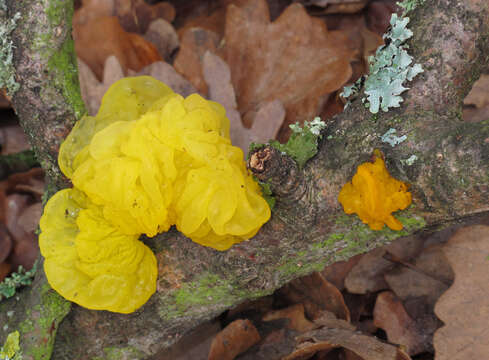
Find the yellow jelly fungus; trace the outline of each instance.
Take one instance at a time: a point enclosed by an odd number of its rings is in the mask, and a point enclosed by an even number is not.
[[[105,309],[115,312],[130,313],[143,305],[156,290],[157,267],[155,255],[148,247],[138,240],[138,235],[123,235],[104,219],[100,208],[90,202],[85,195],[76,189],[65,189],[56,193],[46,204],[40,223],[41,232],[39,239],[41,254],[45,257],[44,270],[51,286],[64,297],[87,308],[100,310]]]
[[[222,106],[194,94],[185,99],[160,82],[148,76],[122,79],[111,86],[103,98],[101,107],[96,117],[85,117],[77,123],[61,147],[58,160],[62,171],[73,183],[74,189],[61,191],[48,201],[41,222],[40,248],[45,259],[45,270],[49,281],[53,288],[66,298],[88,308],[124,312],[133,311],[144,303],[154,291],[156,280],[156,264],[149,249],[137,239],[142,233],[150,237],[169,229],[172,225],[195,242],[219,250],[226,250],[234,244],[253,237],[271,215],[267,202],[262,198],[260,188],[245,168],[243,152],[231,144],[229,134],[229,121]]]
[[[401,230],[403,227],[402,223],[394,217],[391,213],[398,210],[402,210],[411,204],[411,193],[407,191],[407,184],[391,177],[386,168],[383,160],[380,156],[376,156],[374,163],[367,162],[358,166],[357,172],[353,177],[352,181],[344,185],[340,192],[338,199],[343,206],[345,213],[349,214],[356,213],[364,223],[368,224],[372,230],[381,230],[385,223],[391,230]]]

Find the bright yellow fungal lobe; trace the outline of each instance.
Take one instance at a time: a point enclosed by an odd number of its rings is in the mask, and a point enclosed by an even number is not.
[[[407,191],[407,185],[404,183],[391,177],[386,168],[383,160],[378,156],[373,163],[368,162],[360,165],[351,182],[345,184],[340,192],[338,199],[343,206],[345,213],[349,214],[356,213],[364,223],[368,224],[372,230],[381,230],[385,224],[393,230],[401,230],[403,227],[402,223],[393,216],[392,212],[404,209],[411,204],[411,193]]]
[[[229,135],[229,121],[222,106],[194,94],[184,99],[157,80],[146,76],[119,80],[106,92],[97,116],[83,118],[74,128],[60,148],[59,160],[60,168],[73,182],[75,189],[58,192],[47,204],[41,222],[40,247],[45,260],[45,270],[50,283],[61,295],[85,307],[127,313],[144,304],[156,288],[156,263],[152,252],[137,238],[142,234],[152,237],[176,224],[178,230],[199,244],[224,251],[234,244],[252,237],[270,217],[270,208],[263,198],[259,187],[245,168],[242,150],[231,145]]]
[[[149,248],[138,240],[138,235],[123,235],[104,219],[100,208],[89,201],[85,195],[76,189],[65,189],[55,194],[46,205],[40,224],[41,232],[39,239],[41,254],[45,257],[44,270],[51,286],[65,298],[90,309],[106,309],[114,312],[129,313],[143,305],[156,290],[157,269],[155,256]]]

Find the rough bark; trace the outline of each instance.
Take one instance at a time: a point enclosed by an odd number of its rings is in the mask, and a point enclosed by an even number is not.
[[[219,252],[194,244],[174,230],[145,241],[157,254],[159,268],[158,291],[143,308],[132,314],[124,315],[100,311],[90,311],[74,305],[59,327],[52,359],[151,359],[196,325],[245,300],[259,297],[270,293],[291,279],[321,269],[328,264],[374,248],[400,237],[489,211],[489,119],[479,123],[464,123],[461,117],[462,100],[489,59],[489,10],[486,0],[458,2],[453,0],[428,1],[409,15],[414,36],[410,43],[412,54],[425,70],[411,85],[401,108],[374,116],[358,101],[333,121],[324,132],[318,154],[301,170],[289,159],[277,153],[273,161],[264,161],[262,171],[265,180],[269,180],[278,196],[272,218],[253,240],[232,247],[229,251]],[[31,136],[38,153],[55,157],[57,145],[79,112],[51,80],[60,69],[44,69],[38,63],[39,57],[31,42],[21,41],[24,33],[39,34],[38,13],[35,22],[25,3],[35,8],[37,1],[23,1],[10,4],[22,13],[25,26],[15,30],[17,45],[17,72],[23,85],[13,101],[28,134],[41,134],[41,139]],[[384,153],[388,169],[394,177],[410,183],[413,196],[413,206],[397,215],[405,227],[402,231],[372,231],[355,216],[346,216],[336,199],[341,186],[350,179],[358,165],[368,159],[376,147]],[[45,284],[22,292],[19,308],[27,309],[46,283],[41,272],[36,279],[36,284]],[[380,136],[392,127],[409,137],[394,149],[380,141]],[[54,96],[53,109],[45,108],[34,89],[39,82],[47,86],[42,92]],[[0,313],[0,323],[7,321],[10,329],[16,328],[22,319],[10,319]],[[64,35],[69,34],[69,23],[61,20],[58,25]],[[414,154],[419,158],[410,167],[401,161]],[[0,305],[2,313],[16,305],[13,301]],[[58,1],[39,2],[39,11]],[[34,344],[23,334],[22,346],[28,347]],[[55,162],[47,158],[44,167],[55,168]],[[56,36],[46,42],[60,47]]]

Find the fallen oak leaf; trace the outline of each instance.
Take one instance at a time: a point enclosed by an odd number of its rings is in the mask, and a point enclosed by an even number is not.
[[[410,360],[411,358],[402,350],[392,345],[384,343],[374,337],[363,335],[354,330],[341,328],[322,327],[322,328],[307,332],[296,337],[296,350],[289,355],[283,358],[283,360],[293,360],[308,359],[319,351],[328,351],[334,348],[342,347],[348,349],[365,360]]]
[[[88,21],[82,24],[74,24],[73,31],[73,35],[75,42],[75,49],[78,57],[90,67],[100,81],[103,75],[105,61],[111,55],[115,55],[120,63],[124,73],[129,69],[139,71],[144,67],[156,61],[161,61],[162,59],[154,45],[147,41],[141,36],[137,34],[126,32],[121,26],[117,17],[102,16]]]
[[[0,264],[4,262],[6,260],[12,249],[13,242],[7,230],[6,226],[2,223],[0,223]]]
[[[443,247],[443,251],[455,274],[455,279],[453,284],[440,298],[435,306],[435,314],[446,324],[436,331],[434,336],[435,360],[481,359],[486,358],[489,351],[489,300],[487,294],[488,286],[487,275],[489,271],[489,226],[475,225],[459,229]]]
[[[260,109],[256,112],[252,127],[249,129],[242,124],[241,117],[237,109],[235,93],[231,80],[230,71],[228,65],[218,56],[208,51],[204,55],[202,67],[204,77],[209,89],[209,98],[221,104],[225,107],[227,115],[230,121],[230,128],[231,140],[234,145],[240,147],[246,155],[251,142],[259,143],[263,143],[275,138],[285,118],[285,109],[279,100],[270,101],[261,105]]]
[[[270,21],[268,6],[265,0],[248,0],[239,2],[239,6],[232,4],[227,7],[224,39],[220,42],[219,34],[207,30],[191,28],[184,32],[181,41],[181,48],[174,65],[176,70],[189,79],[201,93],[207,94],[207,87],[203,78],[202,67],[203,56],[206,50],[221,56],[230,67],[232,83],[235,91],[239,111],[246,129],[251,127],[256,114],[264,103],[280,100],[287,111],[286,120],[282,126],[279,135],[279,140],[286,140],[290,132],[289,124],[310,120],[320,113],[323,103],[327,100],[329,93],[341,88],[351,76],[350,58],[352,54],[345,44],[346,37],[341,32],[329,31],[321,20],[310,17],[300,4],[291,4],[274,22]]]
[[[134,76],[148,75],[154,78],[163,82],[168,86],[175,92],[185,97],[189,96],[190,94],[197,93],[197,91],[193,85],[186,79],[176,72],[174,68],[169,64],[161,61],[157,61],[145,67],[140,71],[136,73],[129,70],[129,75]]]
[[[219,333],[217,335],[212,342],[208,358],[208,360],[232,360],[239,354],[245,351],[252,346],[260,341],[260,335],[252,323],[248,320],[239,319],[234,321],[227,326]]]
[[[262,321],[270,321],[283,318],[288,319],[289,321],[287,328],[300,332],[305,332],[317,328],[317,325],[305,318],[304,309],[304,304],[296,304],[286,308],[269,312],[262,317]]]
[[[146,32],[151,22],[157,19],[163,19],[170,23],[174,20],[176,14],[175,9],[169,2],[161,2],[151,5],[142,0],[114,0],[114,9],[115,14],[119,19],[122,26],[126,31],[138,33],[142,34]]]
[[[201,28],[189,28],[180,36],[180,49],[176,57],[173,65],[176,71],[182,75],[191,82],[198,92],[204,96],[208,95],[208,88],[203,76],[202,65],[204,54],[208,51],[216,54],[220,39],[218,34],[209,30]]]
[[[8,263],[4,262],[0,262],[0,282],[2,282],[9,274],[11,270],[11,265]]]
[[[100,106],[102,97],[110,86],[115,82],[124,77],[124,72],[116,56],[111,55],[105,60],[104,67],[104,73],[102,82],[99,82],[97,78],[88,65],[87,65],[80,59],[78,59],[78,71],[80,86],[82,97],[87,107],[89,115],[94,116],[97,112]]]
[[[279,139],[285,140],[290,132],[289,124],[310,120],[319,113],[323,101],[328,94],[342,87],[351,76],[350,52],[345,45],[345,36],[339,32],[329,31],[321,20],[310,17],[300,4],[291,4],[274,22],[270,22],[268,8],[265,0],[249,0],[242,8],[231,4],[227,10],[223,52],[223,57],[230,66],[232,82],[237,95],[238,107],[246,127],[251,127],[254,116],[262,103],[277,99],[282,102],[287,112],[286,120],[281,129]]]
[[[307,276],[296,279],[290,282],[278,291],[279,296],[292,303],[303,303],[308,317],[314,320],[323,315],[324,310],[328,311],[334,314],[336,318],[350,322],[350,313],[345,303],[341,292],[333,285],[324,279],[320,273],[316,272]]]
[[[148,28],[146,32],[143,37],[155,46],[161,56],[165,61],[169,61],[171,56],[174,52],[179,46],[178,36],[175,30],[171,24],[163,19],[156,19],[150,23]]]
[[[411,262],[409,267],[406,266],[387,272],[384,277],[388,285],[401,300],[411,299],[417,297],[423,297],[428,307],[432,308],[441,295],[448,289],[453,280],[453,273],[448,263],[441,245],[434,244],[426,248]]]
[[[173,21],[175,17],[175,8],[168,2],[162,2],[152,5],[148,4],[142,0],[84,0],[81,7],[75,11],[73,18],[73,25],[77,26],[91,21],[99,17],[112,16],[116,16],[124,29],[129,32],[134,32],[142,34],[145,33],[150,23],[157,19],[163,19],[169,22]]]
[[[384,330],[390,343],[402,345],[406,348],[406,352],[410,355],[415,355],[426,351],[427,352],[432,350],[431,341],[422,329],[419,328],[415,320],[410,317],[399,298],[398,299],[392,291],[385,291],[378,294],[373,312],[374,320],[374,325]]]

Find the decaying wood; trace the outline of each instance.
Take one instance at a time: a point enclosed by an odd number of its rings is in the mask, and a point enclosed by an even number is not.
[[[125,315],[83,309],[75,305],[58,328],[52,359],[69,359],[108,358],[116,353],[121,358],[150,359],[198,324],[245,300],[269,294],[291,279],[319,269],[330,263],[379,246],[398,237],[489,210],[489,120],[478,123],[465,123],[461,117],[462,100],[489,59],[489,12],[486,1],[468,1],[440,0],[426,3],[410,14],[414,37],[410,42],[412,55],[425,71],[414,80],[401,108],[373,116],[358,99],[324,131],[318,154],[301,170],[283,154],[268,154],[273,161],[258,162],[265,180],[270,180],[278,197],[272,218],[252,240],[232,247],[229,251],[220,252],[197,245],[173,230],[145,241],[157,254],[159,266],[158,291],[145,306],[133,314]],[[34,45],[26,39],[31,34],[42,33],[49,22],[42,7],[62,3],[54,0],[40,1],[10,2],[11,11],[20,11],[23,18],[15,32],[17,77],[23,86],[13,98],[15,108],[44,166],[57,183],[55,158],[58,144],[73,122],[77,112],[52,79],[57,71],[44,66]],[[393,176],[411,184],[413,206],[400,214],[405,228],[401,231],[371,231],[354,216],[345,216],[336,198],[341,186],[350,179],[358,165],[368,159],[376,147],[384,153],[387,166]],[[41,271],[35,286],[22,292],[20,303],[8,302],[0,306],[0,323],[9,323],[9,329],[14,329],[31,314],[17,312],[14,320],[3,315],[9,308],[18,311],[34,303],[46,282]],[[56,25],[53,36],[46,40],[45,47],[59,47],[59,39],[69,33],[68,11],[63,21]],[[391,127],[408,136],[407,140],[392,149],[379,138]],[[418,159],[411,165],[402,162],[414,154]],[[26,342],[25,346],[34,346],[35,341]],[[49,94],[51,101],[39,95]],[[0,339],[6,335],[0,328]]]

